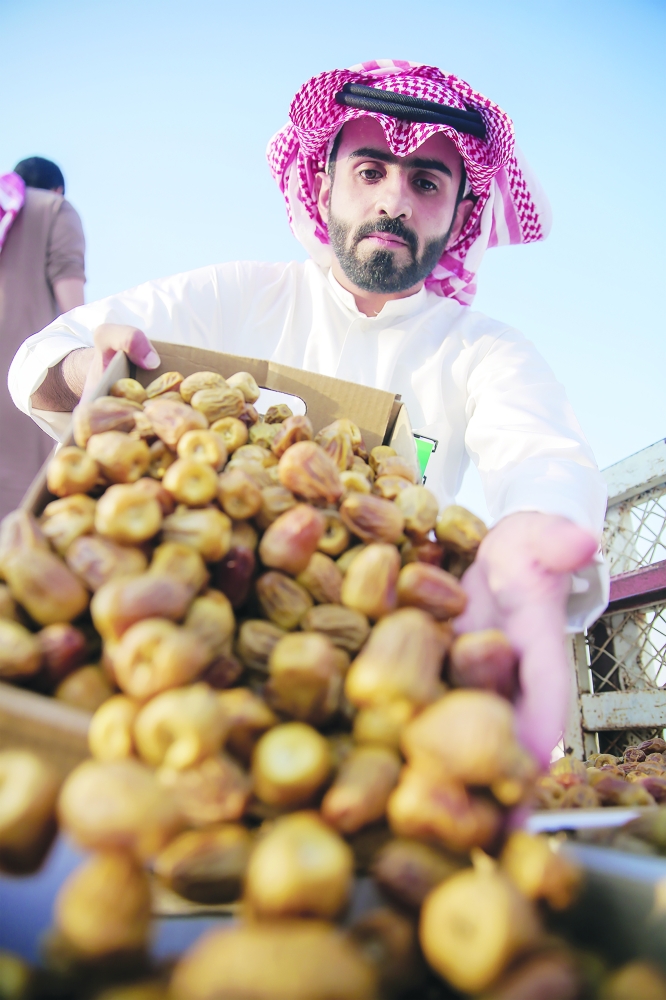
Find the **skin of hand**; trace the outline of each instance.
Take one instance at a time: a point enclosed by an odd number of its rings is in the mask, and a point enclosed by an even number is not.
[[[133,363],[142,368],[150,370],[159,367],[160,358],[143,331],[129,325],[115,324],[102,324],[93,332],[94,347],[75,350],[65,357],[61,362],[50,369],[42,385],[33,393],[31,400],[34,408],[55,411],[71,411],[80,399],[85,399],[93,392],[103,373],[117,352],[122,350]]]
[[[77,278],[64,278],[55,282],[53,286],[54,295],[60,313],[64,313],[80,305],[84,305],[84,280]]]
[[[499,521],[482,541],[475,561],[461,579],[469,600],[467,609],[455,622],[456,632],[463,632],[488,628],[500,628],[505,632],[520,658],[520,697],[516,707],[518,736],[543,767],[548,767],[552,750],[560,738],[565,723],[570,679],[565,643],[566,609],[572,573],[588,564],[598,549],[598,540],[591,534],[563,517],[533,512],[511,514]]]

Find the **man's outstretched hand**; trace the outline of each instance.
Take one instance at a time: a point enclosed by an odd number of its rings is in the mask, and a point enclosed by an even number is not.
[[[521,693],[517,706],[519,737],[544,767],[549,763],[551,752],[560,737],[565,722],[568,694],[569,676],[565,646],[566,603],[570,590],[570,574],[589,563],[598,547],[598,542],[592,535],[563,517],[527,512],[513,514],[499,521],[482,541],[475,562],[463,576],[462,583],[469,597],[468,608],[455,624],[457,632],[499,627],[504,631],[519,655]]]
[[[144,369],[153,369],[159,366],[160,359],[146,335],[140,330],[129,325],[113,324],[103,324],[94,331],[93,337],[95,345],[80,399],[86,399],[95,389],[104,372],[118,351],[124,352],[130,361]]]

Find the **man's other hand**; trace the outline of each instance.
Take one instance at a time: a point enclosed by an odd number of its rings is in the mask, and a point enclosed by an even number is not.
[[[124,352],[130,361],[144,369],[153,369],[159,366],[160,359],[146,335],[140,330],[130,325],[112,324],[103,324],[95,329],[93,336],[95,347],[80,398],[85,399],[93,393],[104,372],[118,351]]]
[[[34,408],[48,411],[71,412],[81,398],[85,398],[93,392],[109,363],[118,351],[123,351],[134,364],[145,369],[153,369],[159,366],[160,359],[145,334],[133,326],[116,324],[103,324],[96,329],[93,335],[95,346],[91,348],[81,348],[73,351],[50,369],[41,385],[32,395],[31,400]]]
[[[559,739],[566,719],[569,677],[565,643],[566,605],[570,589],[571,573],[589,563],[598,547],[598,542],[592,535],[563,517],[527,512],[508,516],[497,523],[483,540],[474,563],[461,579],[469,598],[468,608],[455,624],[457,632],[496,627],[504,631],[519,655],[521,692],[517,706],[519,736],[526,747],[533,752],[544,767],[549,763],[551,752]]]

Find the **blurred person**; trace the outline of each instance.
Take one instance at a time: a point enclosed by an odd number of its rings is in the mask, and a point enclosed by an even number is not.
[[[84,302],[84,261],[85,243],[81,222],[76,210],[64,199],[65,183],[61,170],[55,163],[40,157],[32,157],[18,162],[13,172],[0,176],[0,364],[2,368],[2,384],[0,388],[0,518],[18,506],[27,488],[53,447],[53,440],[14,406],[7,388],[7,376],[11,360],[23,341],[64,313]]]
[[[303,85],[291,104],[289,122],[270,141],[267,153],[271,171],[284,197],[290,226],[311,257],[304,263],[230,262],[151,282],[77,310],[27,341],[13,362],[9,384],[17,406],[56,436],[64,434],[72,407],[96,382],[118,349],[144,369],[160,364],[149,338],[262,358],[401,394],[416,433],[437,442],[427,469],[427,484],[443,505],[453,503],[470,459],[477,465],[494,523],[462,581],[470,601],[457,629],[503,628],[520,657],[519,727],[522,740],[546,765],[565,721],[569,678],[564,639],[565,627],[578,631],[595,621],[608,602],[609,578],[598,551],[606,500],[605,485],[562,387],[532,344],[514,329],[472,310],[477,274],[487,248],[544,240],[552,223],[547,198],[515,143],[513,123],[503,110],[464,81],[433,66],[382,60],[319,74]],[[239,180],[244,164],[237,148]]]

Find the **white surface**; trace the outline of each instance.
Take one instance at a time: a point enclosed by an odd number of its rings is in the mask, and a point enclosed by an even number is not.
[[[608,501],[609,507],[666,481],[666,441],[661,440],[603,470],[602,474],[608,487]]]
[[[638,808],[609,808],[586,809],[546,810],[533,813],[527,817],[523,827],[530,833],[553,832],[564,830],[598,829],[620,827],[641,815],[642,810]]]

